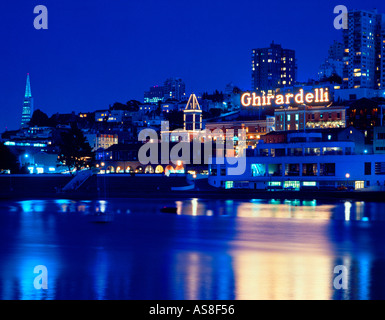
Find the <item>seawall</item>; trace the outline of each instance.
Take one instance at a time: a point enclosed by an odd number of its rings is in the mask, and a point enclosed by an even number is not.
[[[133,176],[126,174],[94,175],[82,184],[76,191],[64,192],[60,190],[73,178],[67,175],[46,174],[48,175],[0,175],[0,199],[39,199],[52,198],[85,199],[132,198],[191,198],[214,199],[237,199],[241,200],[258,199],[316,199],[328,201],[345,200],[351,200],[385,202],[385,191],[267,191],[243,189],[218,189],[208,185],[207,179],[194,180],[195,188],[191,190],[172,190],[173,187],[183,187],[190,184],[185,176],[181,176],[139,175]]]

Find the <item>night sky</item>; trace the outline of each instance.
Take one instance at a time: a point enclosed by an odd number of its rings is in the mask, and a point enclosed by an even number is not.
[[[266,47],[273,41],[286,48],[296,50],[298,65],[298,81],[316,77],[319,66],[326,57],[328,48],[333,40],[341,40],[342,31],[333,28],[333,8],[341,3],[351,9],[378,9],[380,13],[385,13],[385,1],[315,1],[199,0],[190,1],[176,0],[83,0],[49,1],[13,0],[2,3],[0,17],[0,38],[1,48],[0,71],[0,132],[18,128],[20,124],[26,74],[30,72],[32,91],[35,106],[50,115],[57,113],[82,112],[105,108],[117,101],[124,103],[131,99],[143,100],[143,94],[151,85],[160,84],[168,77],[180,77],[185,80],[187,93],[218,90],[224,90],[225,84],[232,82],[243,90],[251,89],[251,48]],[[48,7],[48,30],[37,30],[33,28],[34,7],[40,4]]]

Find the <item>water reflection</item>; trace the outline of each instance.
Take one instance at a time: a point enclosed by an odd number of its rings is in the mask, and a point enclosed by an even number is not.
[[[369,203],[350,201],[323,203],[319,201],[285,200],[264,200],[254,199],[249,201],[188,199],[184,200],[162,199],[143,201],[137,199],[123,200],[76,201],[64,200],[34,200],[2,203],[0,209],[0,299],[235,299],[385,299],[385,248],[384,203]],[[35,265],[45,265],[49,273],[48,290],[36,290],[32,283],[36,276],[33,272]],[[333,287],[334,269],[339,264],[348,268],[348,290],[338,290]],[[88,218],[96,213],[114,216],[113,222],[106,224],[95,224]],[[164,205],[177,207],[177,215],[160,213]]]
[[[271,300],[280,299],[330,299],[331,292],[332,274],[330,271],[333,267],[329,257],[321,255],[302,254],[298,253],[261,253],[245,251],[237,255],[235,260],[237,299],[267,299]]]

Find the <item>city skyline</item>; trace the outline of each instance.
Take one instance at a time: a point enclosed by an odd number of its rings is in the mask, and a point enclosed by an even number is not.
[[[296,51],[298,66],[298,81],[305,81],[309,78],[316,78],[319,65],[327,55],[327,50],[334,40],[342,41],[342,31],[333,28],[335,1],[329,1],[319,6],[302,1],[281,4],[277,7],[271,4],[243,1],[235,7],[231,1],[185,4],[169,1],[163,6],[153,1],[139,4],[108,3],[104,1],[86,2],[76,6],[70,2],[65,4],[46,4],[49,12],[49,30],[34,30],[33,25],[33,5],[20,1],[8,5],[7,15],[0,22],[5,33],[3,40],[5,50],[2,66],[1,86],[4,90],[0,100],[3,110],[12,110],[0,119],[0,131],[17,129],[20,124],[26,73],[30,74],[34,89],[35,109],[40,109],[50,115],[54,113],[84,112],[105,108],[117,101],[125,103],[129,99],[143,100],[143,93],[152,85],[170,77],[180,77],[186,82],[186,93],[223,89],[229,81],[245,90],[250,89],[250,53],[253,47],[266,47],[273,41]],[[382,14],[385,9],[370,1],[363,7],[357,0],[344,4],[350,9],[363,9],[370,10],[376,7]],[[266,11],[273,13],[267,17],[263,15]],[[160,33],[165,35],[159,40]]]
[[[327,0],[321,4],[303,0],[264,2],[253,0],[166,1],[150,0],[98,0],[39,2],[17,0],[8,3],[0,20],[1,57],[0,62],[0,205],[0,262],[0,300],[116,300],[133,301],[131,312],[140,318],[208,316],[248,319],[252,311],[242,304],[260,300],[384,300],[385,234],[385,3]]]

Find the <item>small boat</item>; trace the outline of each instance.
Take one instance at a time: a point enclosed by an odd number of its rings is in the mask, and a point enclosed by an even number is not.
[[[175,207],[166,207],[166,206],[160,209],[160,211],[164,213],[168,213],[177,214],[177,208]]]

